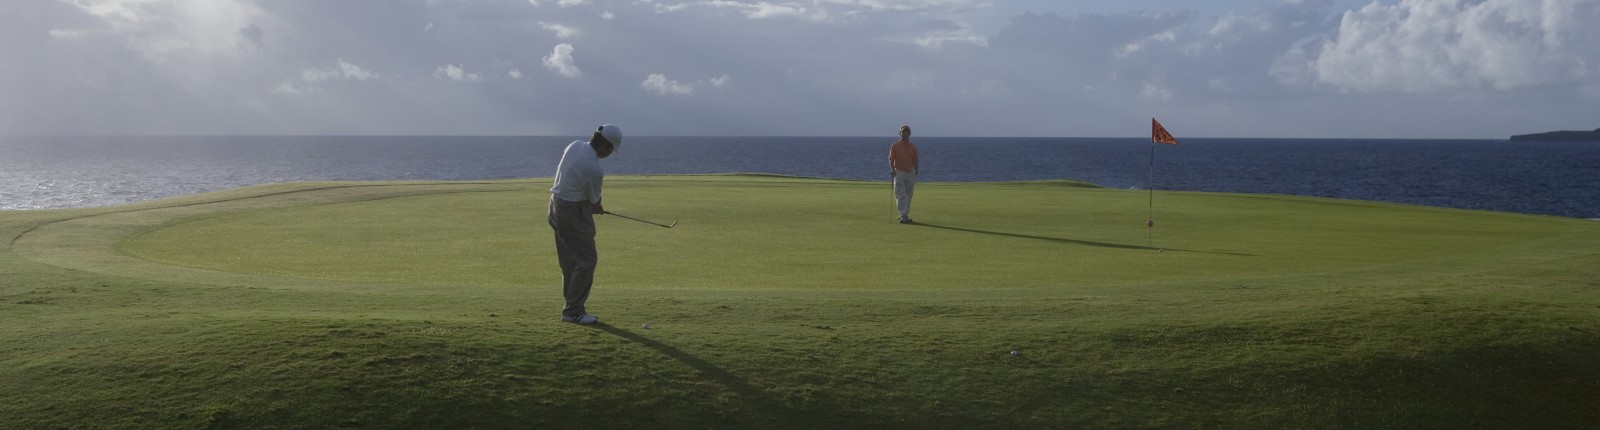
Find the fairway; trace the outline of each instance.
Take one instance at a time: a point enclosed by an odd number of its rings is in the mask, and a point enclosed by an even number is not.
[[[1149,194],[1070,181],[918,184],[911,225],[897,224],[886,183],[752,175],[607,177],[606,209],[675,225],[672,229],[597,215],[600,262],[589,310],[602,318],[598,328],[559,323],[560,276],[545,212],[549,181],[284,183],[108,208],[0,212],[0,358],[0,427],[594,427],[1195,428],[1583,428],[1600,416],[1600,221],[1275,195],[1157,192],[1153,233],[1144,226]]]

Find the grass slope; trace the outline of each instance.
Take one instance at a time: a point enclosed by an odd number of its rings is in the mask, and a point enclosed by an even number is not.
[[[71,427],[699,427],[770,428],[863,427],[1586,428],[1600,415],[1600,223],[1569,219],[1283,196],[1159,193],[1153,243],[1142,225],[1147,194],[1067,182],[919,185],[914,225],[895,225],[886,184],[754,176],[608,177],[608,210],[680,224],[672,230],[599,216],[601,265],[590,307],[606,323],[593,328],[558,323],[559,275],[543,214],[548,180],[441,183],[302,183],[259,187],[109,208],[0,213],[0,362],[0,428]]]

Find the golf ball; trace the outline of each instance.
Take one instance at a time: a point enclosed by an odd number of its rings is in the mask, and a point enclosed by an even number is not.
[[[1010,355],[1014,357],[1018,357],[1020,354],[1020,352],[1018,351],[1012,351],[1011,350]]]
[[[651,326],[647,323],[645,323],[641,325],[642,329],[644,329],[648,330],[650,327]]]

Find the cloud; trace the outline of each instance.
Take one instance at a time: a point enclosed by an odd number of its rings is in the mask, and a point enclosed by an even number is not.
[[[278,84],[271,92],[275,94],[298,95],[313,93],[321,91],[321,88],[313,85],[302,85],[287,81],[283,81]]]
[[[581,71],[576,67],[572,53],[575,50],[571,44],[562,43],[555,46],[551,55],[543,58],[543,63],[546,68],[562,76],[569,78],[576,78],[581,76]]]
[[[681,11],[693,7],[702,7],[716,9],[730,9],[738,11],[750,19],[763,19],[787,17],[801,18],[813,21],[828,21],[831,17],[827,10],[817,3],[815,7],[808,8],[805,3],[795,2],[774,3],[765,1],[750,3],[728,0],[704,0],[700,1],[680,3],[672,5],[654,4],[657,13],[669,13]]]
[[[651,74],[641,83],[641,87],[645,89],[661,95],[691,95],[695,93],[695,89],[691,86],[667,79],[663,74]]]
[[[1177,37],[1174,30],[1167,30],[1135,41],[1124,44],[1115,50],[1115,55],[1119,58],[1124,58],[1137,53],[1143,49],[1146,45],[1166,43],[1169,44],[1177,41]]]
[[[589,0],[559,0],[555,3],[559,6],[564,7],[576,6],[580,5],[589,4]],[[529,3],[534,6],[537,7],[541,5],[540,0],[528,0]]]
[[[48,33],[51,39],[58,40],[74,40],[83,38],[87,32],[80,30],[56,29],[51,29]]]
[[[788,16],[798,17],[802,17],[806,15],[806,8],[793,4],[776,4],[764,2],[760,2],[746,9],[745,13],[749,18],[758,19]]]
[[[460,66],[449,64],[438,66],[433,76],[437,79],[446,79],[458,82],[475,82],[481,79],[480,74],[467,72]]]
[[[964,28],[959,30],[951,31],[932,32],[921,36],[914,39],[914,43],[925,48],[929,48],[936,49],[944,47],[946,43],[962,44],[980,47],[984,47],[988,46],[988,42],[987,38],[975,33],[969,28]]]
[[[379,77],[376,73],[369,72],[353,64],[340,59],[338,59],[338,65],[340,70],[347,79],[364,80],[373,79]]]
[[[1126,135],[1139,116],[1186,117],[1192,134],[1227,136],[1393,137],[1450,129],[1453,137],[1497,137],[1530,129],[1578,128],[1593,120],[1593,101],[1600,92],[1600,36],[1597,0],[1387,0],[1348,11],[1335,6],[1371,0],[1281,0],[1250,2],[1155,2],[1184,8],[1137,12],[1124,5],[1092,8],[1126,13],[1025,13],[1021,2],[1059,11],[1081,9],[1070,2],[967,0],[640,0],[569,2],[557,0],[434,0],[391,9],[361,6],[370,1],[170,0],[26,0],[0,16],[0,133],[384,134],[477,132],[555,134],[602,116],[665,134],[877,134],[877,123],[936,122],[951,133],[990,135]],[[577,42],[586,46],[581,73],[574,53]],[[660,109],[692,99],[697,109]],[[543,65],[551,76],[519,69]],[[558,109],[543,100],[564,100]]]
[[[544,29],[554,32],[557,37],[561,39],[569,39],[581,32],[579,30],[559,24],[540,21],[538,24]]]
[[[731,85],[731,78],[727,73],[709,79],[691,83],[684,83],[674,80],[668,79],[664,74],[652,73],[640,84],[642,88],[660,95],[692,95],[696,93],[698,88],[726,88]]]
[[[1594,82],[1600,60],[1600,32],[1593,24],[1600,21],[1600,2],[1571,0],[1489,0],[1481,1],[1405,1],[1391,6],[1376,2],[1344,14],[1335,38],[1326,42],[1310,65],[1318,81],[1347,91],[1362,92],[1434,93],[1483,89],[1504,90],[1543,85]]]
[[[245,0],[220,0],[200,2],[163,2],[148,0],[74,0],[66,2],[88,14],[102,19],[112,31],[125,37],[126,45],[152,61],[163,62],[173,61],[186,62],[195,60],[190,56],[205,56],[238,53],[240,48],[251,42],[251,33],[245,30],[264,15],[262,10],[252,2]]]
[[[869,9],[880,10],[906,11],[945,7],[967,8],[992,3],[992,0],[824,0],[820,2],[841,5],[850,5]]]
[[[341,58],[337,60],[336,64],[330,68],[322,69],[309,69],[304,71],[301,75],[303,80],[307,82],[322,82],[337,79],[345,79],[362,81],[379,78],[378,74],[366,70],[352,63],[346,61]]]

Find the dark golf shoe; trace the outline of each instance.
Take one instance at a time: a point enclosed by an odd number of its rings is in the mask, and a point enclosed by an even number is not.
[[[598,320],[597,316],[585,314],[586,315],[574,316],[562,316],[560,321],[565,322],[587,325],[596,323]]]

